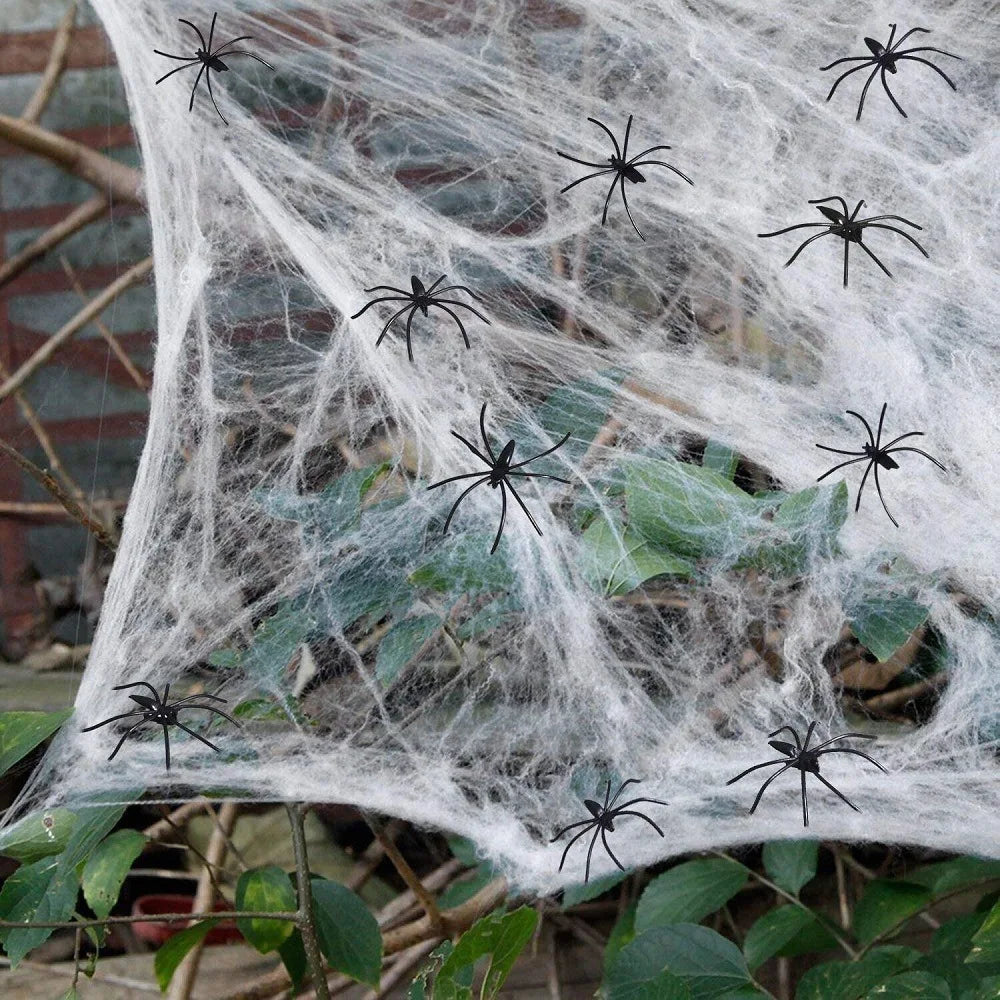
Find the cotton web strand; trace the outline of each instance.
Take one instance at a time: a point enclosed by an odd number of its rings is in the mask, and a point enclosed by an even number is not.
[[[81,727],[123,710],[111,686],[142,679],[185,696],[196,681],[231,704],[246,730],[219,734],[220,755],[177,738],[168,782],[156,742],[135,742],[126,769],[107,765],[108,742],[69,727],[20,810],[42,800],[227,786],[250,798],[343,801],[469,836],[522,886],[549,891],[583,876],[547,839],[611,782],[635,776],[662,807],[663,841],[635,822],[615,831],[615,854],[638,866],[681,852],[798,834],[796,788],[775,786],[749,819],[744,794],[723,784],[779,724],[830,734],[863,727],[888,775],[834,761],[823,772],[863,813],[814,792],[808,832],[823,839],[879,839],[996,856],[1000,792],[994,751],[1000,728],[997,624],[1000,482],[991,471],[1000,443],[995,413],[998,249],[995,31],[984,1],[907,9],[943,49],[961,51],[953,90],[907,75],[905,121],[888,102],[869,102],[862,122],[833,100],[819,67],[885,30],[889,14],[851,0],[831,20],[802,5],[589,2],[419,8],[323,1],[251,16],[229,2],[217,6],[224,37],[249,33],[275,73],[248,60],[214,79],[231,126],[155,87],[149,52],[176,43],[178,16],[207,24],[208,6],[95,0],[120,65],[142,151],[156,259],[158,336],[150,428],[99,628],[75,707]],[[930,259],[886,245],[892,279],[865,267],[842,289],[838,241],[821,241],[787,272],[758,234],[781,225],[789,206],[846,190],[919,220]],[[651,173],[638,191],[644,244],[620,212],[599,225],[601,190],[558,191],[577,175],[554,152],[586,147],[585,119],[623,123],[631,113],[643,136],[665,136],[697,188]],[[476,490],[442,539],[448,498],[425,489],[466,460],[450,431],[473,427],[485,399],[497,441],[516,440],[515,461],[572,437],[540,470],[569,481],[525,488],[543,537],[512,517],[493,557],[497,494]],[[921,427],[949,475],[916,461],[893,474],[892,503],[903,527],[894,529],[874,503],[851,512],[840,475],[821,483],[815,443],[848,439],[845,409],[871,413],[884,401],[896,427]],[[353,320],[366,287],[408,274],[444,275],[481,293],[489,320],[466,352],[442,315],[415,322],[413,365],[398,333],[378,347],[375,310]],[[875,695],[866,650],[877,647],[885,683],[917,683],[939,669],[908,725],[844,710]]]

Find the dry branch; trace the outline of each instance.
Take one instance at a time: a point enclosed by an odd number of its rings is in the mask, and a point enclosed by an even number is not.
[[[22,119],[28,122],[35,123],[47,106],[64,69],[77,13],[77,0],[72,0],[57,29],[47,64],[37,88],[21,115]]]

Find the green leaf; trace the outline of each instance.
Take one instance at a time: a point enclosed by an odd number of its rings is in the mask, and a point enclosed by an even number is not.
[[[781,888],[796,895],[815,875],[817,870],[819,843],[811,840],[785,840],[766,843],[763,849],[763,862],[766,871],[771,880]]]
[[[966,963],[995,962],[1000,961],[1000,900],[992,908],[981,925],[972,938],[972,947],[966,959]]]
[[[187,954],[204,939],[217,921],[210,918],[198,922],[173,935],[164,942],[157,951],[154,960],[154,971],[160,991],[166,991],[177,968]]]
[[[358,896],[346,887],[327,879],[313,878],[311,886],[317,933],[320,949],[331,967],[359,981],[370,985],[377,990],[380,976],[382,959],[382,939],[378,923]]]
[[[597,898],[624,880],[632,872],[615,870],[607,875],[593,879],[586,883],[577,883],[566,888],[563,893],[561,908],[565,910],[580,903]]]
[[[927,607],[903,595],[894,596],[870,595],[853,605],[848,612],[849,622],[856,637],[881,663],[890,658],[909,638],[912,633],[927,620],[929,611]]]
[[[626,501],[630,527],[643,535],[652,545],[692,558],[720,554],[745,534],[748,526],[755,524],[758,518],[758,506],[751,497],[712,470],[680,462],[642,459],[631,461],[626,469]]]
[[[298,991],[302,985],[308,965],[307,958],[301,933],[298,928],[294,928],[292,934],[279,946],[278,953],[287,972],[292,982],[293,991]]]
[[[41,810],[30,814],[0,833],[0,855],[11,857],[23,863],[30,863],[61,852],[65,847],[76,821],[76,816],[64,807],[51,810]]]
[[[914,949],[895,946],[883,946],[874,949],[856,962],[837,961],[820,964],[807,971],[800,980],[796,993],[796,1000],[858,1000],[875,987],[885,982],[895,975],[904,971],[920,957],[920,953]]]
[[[480,995],[485,1000],[492,1000],[497,996],[518,956],[533,935],[538,919],[537,911],[530,907],[524,906],[507,914],[493,913],[477,921],[461,937],[442,965],[435,982],[434,999],[438,1000],[438,988],[450,989],[446,984],[464,970],[471,971],[480,958],[490,955],[490,961]]]
[[[978,985],[968,991],[961,994],[958,1000],[996,1000],[1000,995],[1000,975],[988,977],[980,981]]]
[[[952,994],[947,982],[939,977],[926,972],[909,971],[893,977],[870,991],[866,994],[865,1000],[952,1000]]]
[[[835,485],[813,486],[791,495],[782,501],[762,538],[760,548],[746,561],[752,565],[770,572],[791,575],[802,573],[817,556],[828,556],[835,551],[837,536],[848,515],[848,493],[846,483],[842,481]],[[769,509],[772,503],[771,498],[761,501],[761,510]]]
[[[523,610],[522,602],[514,597],[500,597],[491,601],[461,624],[457,630],[457,635],[462,641],[466,641],[484,633],[489,632],[506,623],[510,622],[514,615]]]
[[[778,953],[808,927],[819,923],[812,912],[793,905],[785,905],[766,912],[752,925],[745,938],[743,949],[748,966],[753,970]]]
[[[682,863],[654,879],[646,888],[640,898],[636,919],[636,929],[639,934],[656,926],[698,921],[719,909],[745,885],[749,875],[748,869],[738,862],[727,859],[700,859]]]
[[[624,910],[616,921],[610,933],[604,952],[603,968],[606,977],[621,950],[635,938],[635,916],[637,908],[637,903],[633,903]]]
[[[16,711],[0,713],[0,775],[4,774],[16,763],[55,732],[73,714],[73,708],[55,712]]]
[[[506,560],[502,545],[491,557],[490,550],[494,537],[493,532],[470,531],[448,540],[448,544],[440,546],[435,550],[428,562],[412,573],[409,580],[414,584],[443,592],[475,594],[511,591],[515,584],[515,576]]]
[[[235,891],[235,908],[240,911],[257,912],[294,912],[297,908],[297,896],[287,874],[279,867],[271,865],[247,870],[240,875]],[[296,928],[294,922],[254,918],[237,918],[237,925],[244,938],[262,954],[277,950]]]
[[[982,882],[1000,879],[1000,860],[992,860],[968,856],[962,856],[957,858],[925,866],[907,875],[908,881],[923,885],[932,890],[936,895]]]
[[[750,984],[750,976],[742,954],[735,944],[708,928],[688,923],[681,923],[668,926],[657,926],[639,934],[621,950],[609,971],[606,982],[608,1000],[644,1000],[657,994],[640,991],[667,971],[686,987],[691,1000],[710,1000],[721,997]],[[674,992],[678,987],[672,979],[666,979],[667,988]],[[684,993],[661,993],[664,998]]]
[[[438,897],[437,902],[440,909],[449,909],[462,904],[470,899],[496,877],[495,871],[492,865],[485,863],[479,865],[474,869],[449,885]]]
[[[463,983],[462,988],[456,990],[454,981],[448,989],[442,988],[436,997],[433,993],[428,993],[430,977],[438,972],[441,966],[454,950],[454,944],[449,940],[444,940],[428,957],[428,962],[414,980],[407,994],[407,1000],[444,1000],[444,996],[447,991],[449,997],[458,1000],[468,1000],[471,996],[471,990],[464,987],[471,986],[472,978],[471,969],[467,970],[467,983]]]
[[[917,913],[934,897],[926,887],[907,881],[876,879],[869,883],[855,908],[853,920],[854,934],[863,945],[871,942],[881,934],[898,926]]]
[[[706,445],[702,460],[702,466],[731,481],[734,477],[738,462],[738,453],[719,441],[710,438]]]
[[[581,570],[587,579],[609,596],[616,596],[630,592],[650,579],[662,575],[674,575],[691,576],[695,567],[690,561],[665,550],[655,548],[640,535],[628,529],[623,531],[619,523],[611,524],[604,516],[598,516],[583,533],[580,552]]]
[[[124,880],[133,863],[145,847],[146,837],[136,830],[121,830],[111,834],[98,844],[87,860],[82,873],[81,884],[86,901],[98,918],[108,917],[116,902]]]
[[[376,659],[376,676],[386,688],[393,682],[405,666],[440,627],[442,623],[440,616],[433,614],[426,614],[396,622],[385,635],[379,646]]]
[[[79,995],[77,989],[71,985],[60,997],[59,1000],[79,1000]]]

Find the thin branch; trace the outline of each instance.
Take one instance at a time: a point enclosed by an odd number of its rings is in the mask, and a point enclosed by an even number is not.
[[[905,704],[942,687],[948,680],[948,671],[942,671],[932,676],[888,692],[883,693],[868,699],[863,703],[866,709],[881,712],[890,711],[899,708]]]
[[[94,324],[139,389],[149,392],[150,383],[134,364],[129,356],[113,333],[99,317],[95,319]],[[64,256],[60,255],[61,264],[72,285],[85,305],[90,301],[88,296],[70,263]]]
[[[218,920],[243,918],[250,919],[269,919],[296,922],[299,916],[297,912],[273,911],[240,911],[193,912],[136,915],[62,921],[18,921],[0,920],[0,927],[5,929],[26,928],[74,929],[78,927],[98,927],[122,924],[132,924],[137,922],[172,923],[183,922],[188,923],[207,919]]]
[[[143,179],[140,171],[119,162],[85,145],[18,118],[0,114],[0,138],[5,140],[29,152],[52,160],[116,200],[143,204],[145,200],[142,190]]]
[[[371,877],[385,855],[385,849],[377,837],[364,851],[356,861],[351,871],[343,882],[345,886],[355,892],[359,891]],[[385,830],[385,835],[394,840],[399,834],[403,828],[403,821],[394,818],[387,826]]]
[[[7,443],[0,438],[0,452],[6,455],[34,479],[61,504],[70,515],[94,534],[97,539],[111,551],[116,551],[117,544],[105,527],[96,521],[68,494],[51,474],[36,465]]]
[[[64,69],[77,13],[77,0],[72,0],[57,29],[46,67],[36,90],[20,116],[24,121],[35,123],[47,106]]]
[[[155,822],[142,831],[147,840],[147,847],[162,840],[174,831],[190,817],[204,811],[210,803],[210,799],[199,797],[190,802],[183,804],[168,815]]]
[[[285,803],[290,823],[296,867],[298,891],[298,908],[297,920],[303,943],[307,962],[313,981],[318,1000],[330,1000],[325,970],[325,964],[321,955],[316,934],[315,916],[313,909],[303,818],[305,807],[296,803]]]
[[[54,516],[63,518],[70,516],[62,504],[41,502],[0,501],[0,516],[12,516],[39,517]]]
[[[77,206],[61,221],[52,226],[12,257],[0,264],[0,288],[26,269],[30,264],[69,237],[99,218],[108,210],[109,202],[104,195],[98,194]]]
[[[28,358],[0,387],[0,402],[18,389],[68,341],[77,333],[97,317],[122,293],[146,277],[152,269],[152,257],[148,257],[129,268],[73,317]]]
[[[400,953],[392,964],[383,974],[380,979],[379,990],[370,991],[364,995],[363,1000],[377,1000],[381,997],[386,997],[392,989],[411,974],[415,967],[421,963],[438,944],[440,940],[432,938]]]

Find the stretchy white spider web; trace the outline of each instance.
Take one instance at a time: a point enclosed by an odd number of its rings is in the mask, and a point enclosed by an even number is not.
[[[817,739],[863,726],[888,776],[849,754],[824,757],[824,774],[864,810],[856,814],[813,782],[809,834],[1000,854],[1000,631],[998,627],[1000,326],[996,10],[985,0],[907,4],[649,0],[255,3],[252,12],[227,0],[94,0],[121,66],[141,147],[154,234],[158,338],[150,430],[77,711],[23,804],[145,786],[163,798],[210,786],[253,797],[349,802],[469,836],[524,886],[547,890],[582,879],[582,852],[558,876],[554,829],[586,816],[581,797],[601,798],[606,777],[644,779],[634,793],[671,802],[647,809],[667,839],[635,820],[615,829],[615,854],[638,865],[680,852],[802,834],[798,782],[782,778],[747,817],[756,784],[725,780],[768,756],[767,731],[818,719]],[[196,680],[258,719],[206,729],[220,755],[177,733],[168,782],[157,730],[105,763],[116,734],[78,728],[126,709],[112,685],[140,678],[185,695]],[[445,538],[440,528],[462,484],[427,492],[429,483],[482,465],[449,431],[481,444],[476,421],[483,402],[495,452],[515,436],[515,462],[548,448],[570,429],[571,442],[536,467],[575,484],[522,480],[518,490],[545,534],[540,539],[513,501],[497,556],[487,556],[500,513],[500,492],[481,486],[464,500]],[[823,218],[807,200],[835,196],[917,222],[929,261],[892,232],[864,233],[895,281],[853,246],[849,289],[842,288],[842,240],[819,239],[786,271],[781,266],[811,229],[764,241],[755,234]],[[845,80],[829,104],[826,62],[856,54],[900,19],[933,30],[912,41],[959,53],[964,61],[935,58],[959,89],[917,63],[902,63],[889,83],[910,116],[904,121],[875,81],[855,123],[862,73]],[[440,309],[415,318],[412,366],[399,328],[374,347],[392,302],[351,321],[374,284],[410,288],[410,275],[475,289],[492,326],[461,312],[473,349]],[[870,476],[859,514],[852,509],[864,464],[847,467],[792,503],[744,491],[805,491],[836,460],[815,443],[858,451],[866,438],[850,407],[874,424],[887,401],[884,441],[914,429],[948,474],[911,453],[879,478],[898,530],[885,518]],[[169,66],[151,50],[194,51],[182,16],[206,28],[218,9],[217,40],[244,34],[276,72],[243,58],[212,78],[226,129],[201,86],[188,114],[195,68],[152,86]],[[555,155],[602,161],[613,151],[595,116],[620,139],[633,113],[629,156],[655,144],[695,185],[656,165],[626,191],[641,243],[615,193],[603,228],[604,176],[558,193],[588,170]],[[900,703],[866,719],[854,713],[857,679],[882,671],[898,685],[923,683],[917,715]],[[727,452],[741,455],[736,486],[726,484]],[[876,667],[851,632],[878,653],[901,658]],[[612,864],[595,852],[595,875]]]

